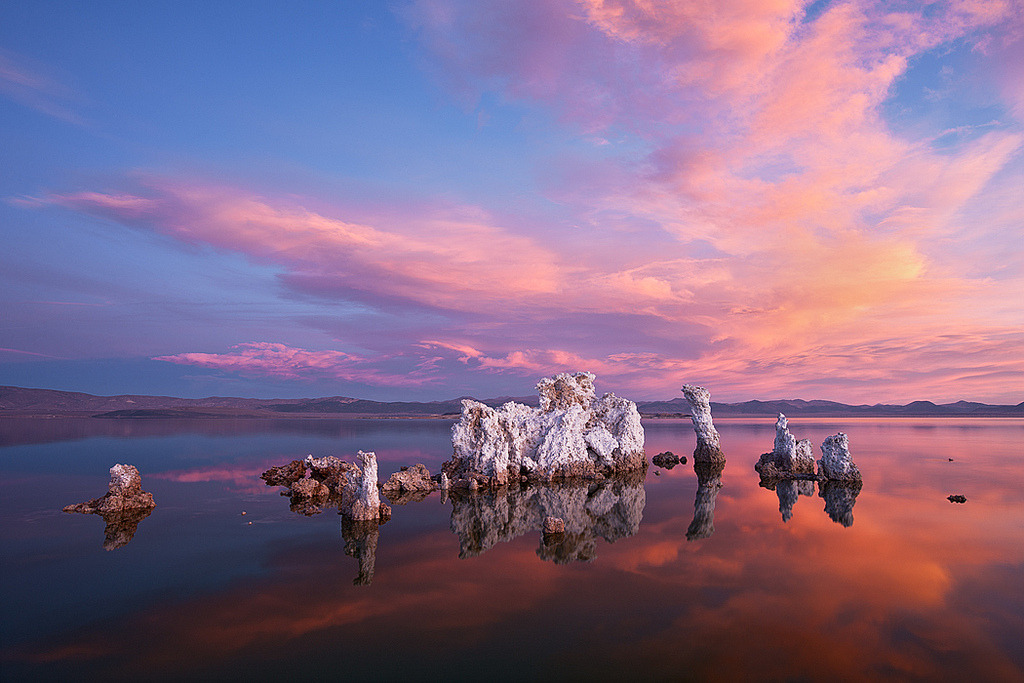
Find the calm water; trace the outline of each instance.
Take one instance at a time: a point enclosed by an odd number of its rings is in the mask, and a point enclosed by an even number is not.
[[[449,422],[432,420],[194,421],[0,420],[2,572],[0,579],[0,673],[4,679],[272,679],[286,677],[400,679],[634,678],[747,680],[1024,680],[1024,420],[888,420],[790,419],[793,435],[820,443],[827,435],[844,430],[866,482],[859,495],[760,489],[753,464],[773,443],[774,419],[717,421],[729,461],[719,477],[699,482],[691,463],[669,471],[650,468],[644,482],[620,482],[601,487],[517,491],[507,495],[442,500],[439,494],[394,508],[394,519],[376,531],[345,528],[334,511],[307,518],[290,512],[287,500],[257,479],[263,469],[310,453],[351,458],[358,449],[377,451],[382,479],[402,465],[424,462],[433,472],[450,455]],[[100,496],[114,463],[136,464],[158,505],[128,541],[124,529],[106,539],[102,517],[60,513],[61,506]],[[647,452],[692,453],[695,438],[688,421],[646,421]],[[563,515],[569,528],[562,542],[545,544],[538,529],[545,513]],[[967,504],[950,504],[948,494],[965,494]]]

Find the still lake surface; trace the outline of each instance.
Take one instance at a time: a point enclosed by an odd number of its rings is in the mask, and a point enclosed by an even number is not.
[[[760,488],[752,464],[773,445],[774,419],[717,419],[728,462],[719,479],[699,483],[692,464],[648,470],[645,480],[579,488],[519,490],[496,496],[442,498],[438,491],[419,502],[393,506],[393,519],[373,533],[345,528],[334,509],[309,518],[289,511],[288,500],[257,478],[265,468],[310,454],[352,458],[358,449],[376,451],[382,480],[399,467],[422,462],[434,473],[451,454],[448,420],[203,420],[0,419],[0,548],[0,678],[7,680],[138,679],[447,679],[902,680],[1024,681],[1024,419],[819,419],[790,418],[793,435],[817,443],[844,430],[865,483],[858,495],[824,497]],[[114,463],[136,464],[157,505],[128,542],[124,529],[106,538],[101,516],[61,513],[61,507],[103,495]],[[696,440],[688,420],[645,420],[647,453],[691,454]],[[565,516],[568,529],[561,541],[546,544],[539,529],[544,513]],[[950,503],[949,494],[965,494],[966,504]]]

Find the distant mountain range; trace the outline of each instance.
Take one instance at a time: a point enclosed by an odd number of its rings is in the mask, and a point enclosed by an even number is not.
[[[256,399],[229,397],[213,397],[198,399],[141,395],[97,396],[86,393],[4,386],[0,386],[0,416],[61,414],[116,418],[167,418],[264,417],[354,415],[383,417],[454,416],[461,412],[461,398],[429,402],[381,402],[340,396],[304,399]],[[995,405],[964,401],[946,404],[918,401],[903,405],[849,405],[832,401],[792,399],[735,403],[711,403],[713,415],[720,417],[741,416],[774,416],[780,412],[793,416],[927,417],[932,416],[968,417],[1024,417],[1024,402],[1014,405]],[[644,417],[683,417],[689,415],[689,405],[682,397],[664,401],[638,402],[638,408]],[[502,397],[482,399],[487,405],[498,406],[510,400],[536,406],[539,400],[534,397]]]

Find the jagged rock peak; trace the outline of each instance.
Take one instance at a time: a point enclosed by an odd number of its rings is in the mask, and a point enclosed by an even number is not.
[[[543,378],[536,385],[540,401],[540,409],[544,412],[551,412],[555,410],[564,410],[576,405],[586,408],[590,407],[596,396],[594,381],[596,377],[593,373],[585,372],[578,372],[573,374],[562,373],[552,378]]]
[[[784,414],[780,412],[777,419],[776,426],[776,435],[774,443],[773,453],[778,457],[785,457],[792,459],[795,454],[796,448],[796,439],[790,432],[788,428],[788,420]]]

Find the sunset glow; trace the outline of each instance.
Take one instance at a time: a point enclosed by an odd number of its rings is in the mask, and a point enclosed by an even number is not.
[[[599,387],[636,399],[674,398],[685,381],[705,384],[717,400],[800,398],[862,403],[971,400],[1017,404],[1024,394],[1024,9],[1016,0],[949,0],[944,2],[563,0],[512,3],[488,0],[412,0],[404,2],[275,5],[245,17],[195,4],[148,6],[127,14],[111,3],[8,3],[0,12],[0,232],[0,383],[96,393],[274,396],[342,395],[394,400],[530,394],[538,377],[571,369],[595,372]]]

